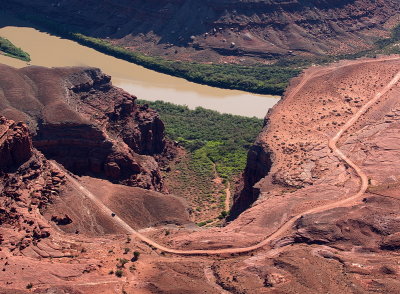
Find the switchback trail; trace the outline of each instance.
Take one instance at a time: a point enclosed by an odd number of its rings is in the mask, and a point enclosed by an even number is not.
[[[400,80],[400,72],[398,72],[392,80],[378,93],[356,113],[339,131],[334,137],[330,139],[328,145],[332,152],[341,160],[354,169],[361,181],[360,188],[358,192],[351,197],[332,203],[313,208],[294,216],[285,223],[277,230],[262,241],[251,246],[239,248],[188,250],[180,250],[166,247],[150,239],[138,232],[116,215],[113,217],[111,216],[113,212],[107,207],[88,190],[84,187],[58,164],[52,161],[51,164],[56,168],[64,171],[67,178],[77,189],[83,195],[87,197],[95,203],[105,215],[108,215],[110,219],[119,225],[129,233],[146,243],[164,252],[181,255],[207,255],[228,254],[247,253],[263,247],[267,245],[272,241],[280,237],[290,229],[298,219],[307,214],[321,212],[326,210],[348,205],[357,201],[361,198],[368,188],[368,179],[365,173],[337,147],[337,143],[344,133],[357,122],[358,119],[367,111]]]

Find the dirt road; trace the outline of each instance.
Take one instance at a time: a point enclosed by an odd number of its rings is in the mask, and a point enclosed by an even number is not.
[[[64,171],[68,180],[85,196],[94,202],[101,210],[104,214],[109,216],[110,220],[115,222],[123,228],[129,233],[146,243],[162,251],[175,254],[184,255],[209,255],[226,254],[245,253],[253,251],[268,245],[272,241],[282,236],[293,226],[295,222],[305,214],[316,213],[335,208],[349,205],[359,201],[368,188],[368,179],[365,173],[352,161],[345,155],[341,151],[337,146],[337,143],[344,133],[369,109],[400,80],[400,71],[389,83],[356,113],[339,131],[334,137],[329,140],[328,144],[330,149],[335,153],[338,158],[354,169],[361,181],[359,191],[350,197],[333,203],[313,208],[295,216],[282,225],[279,229],[262,241],[251,246],[240,248],[236,248],[204,250],[181,250],[169,248],[157,243],[136,231],[118,216],[112,217],[112,211],[107,207],[75,179]],[[62,170],[64,169],[55,162],[50,163],[55,167]]]

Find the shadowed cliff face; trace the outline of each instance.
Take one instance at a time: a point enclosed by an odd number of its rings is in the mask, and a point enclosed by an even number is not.
[[[397,0],[374,1],[370,0],[341,0],[337,1],[315,0],[292,0],[288,1],[270,0],[231,1],[223,0],[206,1],[182,0],[145,1],[141,0],[109,1],[80,1],[76,0],[55,2],[48,0],[31,1],[21,0],[6,1],[1,0],[2,7],[27,15],[35,14],[57,23],[66,28],[77,30],[96,37],[112,39],[118,44],[148,53],[165,56],[168,58],[222,61],[224,56],[242,56],[272,59],[295,55],[318,55],[356,52],[371,47],[373,41],[380,37],[389,36],[389,29],[399,22]]]
[[[251,147],[248,153],[246,168],[243,174],[242,179],[242,185],[239,185],[239,190],[236,194],[234,198],[234,203],[231,209],[228,220],[232,220],[239,216],[243,212],[251,206],[259,197],[260,191],[255,185],[263,178],[267,176],[271,169],[272,165],[271,153],[267,151],[267,148],[264,148],[260,145],[255,145]]]
[[[0,117],[0,171],[4,171],[9,170],[18,166],[22,163],[26,161],[31,157],[32,153],[32,142],[29,136],[29,132],[27,126],[21,123],[17,123],[10,121],[3,117]]]
[[[68,68],[50,69],[38,67],[29,67],[19,70],[6,66],[0,66],[0,113],[8,118],[27,122],[33,135],[33,144],[49,158],[57,160],[74,173],[104,177],[123,184],[162,191],[163,185],[156,161],[150,156],[164,152],[164,126],[156,113],[144,106],[140,107],[135,104],[136,98],[111,85],[109,76],[102,73],[98,69],[84,68]]]

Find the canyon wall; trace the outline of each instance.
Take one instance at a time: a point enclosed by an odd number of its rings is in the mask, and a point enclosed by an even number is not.
[[[378,38],[390,36],[390,29],[400,22],[397,0],[343,0],[337,1],[315,0],[310,1],[300,0],[281,1],[275,0],[228,1],[224,0],[205,1],[183,0],[144,1],[140,0],[110,1],[58,1],[42,0],[36,1],[14,0],[0,2],[4,8],[22,15],[29,16],[35,15],[35,18],[56,23],[56,27],[79,31],[89,35],[111,40],[116,43],[146,53],[158,55],[173,59],[207,60],[216,62],[229,61],[241,62],[243,58],[247,59],[258,58],[273,59],[298,55],[302,56],[350,53],[370,48]]]
[[[248,153],[246,167],[238,186],[234,197],[234,201],[229,214],[228,220],[232,220],[234,219],[247,209],[258,199],[260,192],[256,185],[259,181],[268,175],[272,166],[272,153],[268,149],[268,147],[263,146],[258,140],[250,149]]]
[[[37,67],[29,67],[18,70],[7,66],[0,66],[0,114],[17,121],[21,120],[27,123],[33,135],[33,145],[47,157],[56,160],[74,173],[103,177],[115,182],[147,189],[162,191],[164,187],[157,163],[153,156],[164,152],[164,125],[156,113],[145,106],[137,106],[135,97],[111,85],[110,78],[99,70],[91,68],[66,68],[52,69]]]
[[[21,123],[16,123],[12,121],[8,121],[5,117],[0,117],[0,170],[5,171],[17,166],[26,161],[31,157],[32,153],[32,144],[27,126]]]

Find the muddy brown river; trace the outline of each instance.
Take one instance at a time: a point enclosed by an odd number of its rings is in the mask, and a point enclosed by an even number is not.
[[[14,44],[30,54],[32,61],[28,64],[50,67],[73,66],[85,66],[98,67],[104,72],[112,76],[113,84],[142,99],[153,101],[160,100],[187,106],[192,109],[199,106],[225,113],[263,118],[269,109],[279,101],[279,96],[258,95],[241,91],[221,89],[193,83],[182,79],[159,73],[125,61],[101,53],[93,49],[80,45],[76,42],[56,37],[29,27],[16,27],[8,26],[0,29],[0,36],[7,38]],[[0,55],[0,63],[20,68],[28,65],[26,62]]]

